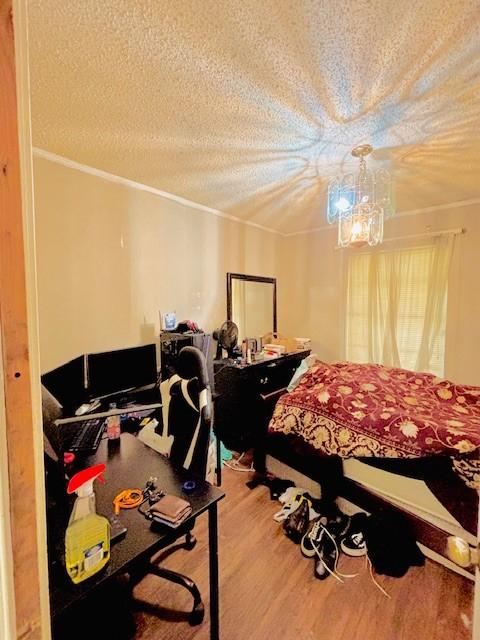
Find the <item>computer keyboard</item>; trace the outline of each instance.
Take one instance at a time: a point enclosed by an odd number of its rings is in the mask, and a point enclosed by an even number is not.
[[[68,423],[61,425],[61,438],[63,450],[78,453],[89,454],[93,453],[97,450],[105,428],[106,422],[104,418],[92,418],[84,421]]]

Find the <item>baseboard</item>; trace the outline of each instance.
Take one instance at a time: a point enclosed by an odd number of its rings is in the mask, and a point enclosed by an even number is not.
[[[471,534],[469,529],[462,525],[455,516],[460,515],[460,509],[455,510],[455,515],[447,508],[448,500],[440,501],[438,494],[433,493],[431,489],[425,482],[418,478],[401,476],[385,469],[377,468],[355,459],[343,460],[343,467],[344,475],[370,491],[381,496],[391,503],[417,515],[427,521],[452,535],[463,537],[471,546],[476,546],[476,522]],[[463,523],[468,522],[463,512]],[[463,502],[465,498],[459,495],[458,499]],[[467,510],[469,506],[465,505],[462,511]]]
[[[413,513],[399,506],[393,504],[384,498],[369,491],[353,480],[345,479],[343,486],[342,497],[369,513],[382,509],[394,510],[401,513],[404,518],[408,521],[415,535],[417,542],[430,550],[440,557],[449,562],[449,568],[456,567],[446,556],[447,540],[449,532],[444,530]],[[473,575],[473,571],[467,570],[461,572],[463,576],[465,572]]]

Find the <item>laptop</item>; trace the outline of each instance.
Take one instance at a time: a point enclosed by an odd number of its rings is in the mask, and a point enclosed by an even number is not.
[[[44,437],[56,454],[62,459],[65,452],[71,452],[81,455],[90,455],[96,452],[102,438],[106,425],[106,420],[104,416],[97,416],[66,418],[62,418],[63,413],[62,407],[55,397],[42,385],[42,413]]]

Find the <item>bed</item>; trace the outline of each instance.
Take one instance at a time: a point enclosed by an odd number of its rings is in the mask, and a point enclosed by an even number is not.
[[[323,490],[334,496],[353,492],[353,501],[365,503],[365,496],[359,495],[359,488],[344,481],[341,459],[355,458],[394,473],[423,480],[432,492],[467,532],[476,535],[476,528],[480,479],[479,451],[480,447],[480,388],[456,384],[432,375],[377,365],[342,362],[331,364],[318,361],[302,378],[294,390],[281,396],[276,404],[269,427],[267,450],[277,458],[320,482]],[[443,548],[443,542],[437,541],[437,546]]]

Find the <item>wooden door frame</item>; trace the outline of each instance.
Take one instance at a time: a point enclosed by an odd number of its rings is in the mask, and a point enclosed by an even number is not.
[[[48,592],[46,530],[41,407],[34,227],[28,48],[27,0],[0,0],[0,82],[2,89],[0,96],[0,128],[2,139],[0,150],[0,203],[2,211],[0,218],[0,322],[2,357],[2,402],[5,413],[5,434],[9,498],[9,538],[4,536],[5,545],[11,545],[11,583],[7,586],[14,596],[8,600],[9,618],[14,626],[16,637],[25,640],[48,639],[50,635]]]
[[[10,523],[10,508],[8,470],[5,405],[3,365],[0,333],[0,609],[2,613],[0,620],[0,638],[13,638],[15,631],[15,611],[14,588],[14,578],[12,556],[12,545]]]
[[[13,550],[5,571],[0,577],[0,594],[5,596],[0,604],[4,609],[7,638],[13,633],[23,640],[47,640],[50,636],[45,519],[45,501],[43,479],[43,444],[41,424],[41,406],[34,228],[28,58],[27,0],[0,0],[0,80],[3,84],[0,99],[0,133],[7,131],[7,156],[3,155],[3,143],[0,149],[0,204],[6,204],[5,189],[8,193],[9,215],[5,216],[6,206],[0,213],[0,272],[0,283],[7,282],[11,276],[20,287],[12,301],[12,286],[0,287],[0,454],[2,489],[8,484],[9,491],[0,494],[0,551]],[[474,638],[480,635],[480,574],[477,568],[474,611]],[[14,48],[12,22],[12,4],[15,41]],[[2,518],[2,507],[10,510]],[[5,259],[6,248],[11,262]]]

